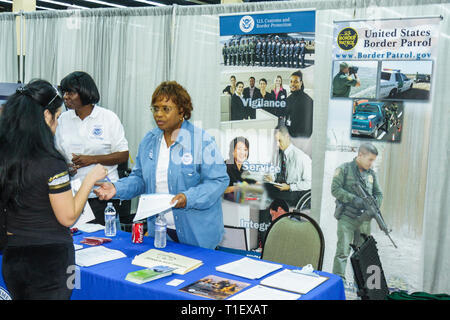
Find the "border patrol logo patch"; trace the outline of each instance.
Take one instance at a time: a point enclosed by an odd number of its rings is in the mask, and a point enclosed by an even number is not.
[[[335,170],[334,177],[336,177],[340,174],[341,168],[338,168]]]
[[[339,33],[337,37],[337,43],[340,49],[345,50],[345,51],[352,50],[356,45],[358,41],[358,34],[355,29],[348,27],[343,29],[339,32]]]

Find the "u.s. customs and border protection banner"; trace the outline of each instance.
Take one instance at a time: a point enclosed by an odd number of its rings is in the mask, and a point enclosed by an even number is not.
[[[418,288],[420,273],[419,267],[428,159],[428,150],[432,112],[433,72],[439,67],[436,59],[438,50],[440,17],[409,18],[405,17],[398,19],[340,21],[334,23],[327,138],[320,224],[324,233],[327,247],[324,262],[324,270],[338,274],[353,282],[353,272],[349,261],[350,250],[345,239],[346,230],[359,228],[360,232],[371,233],[375,237],[383,267],[389,286],[406,290]],[[374,221],[362,226],[344,214],[337,220],[333,214],[338,206],[336,200],[344,200],[348,212],[357,212],[358,202],[354,196],[345,193],[342,189],[351,190],[350,185],[359,174],[350,165],[359,155],[359,149],[363,143],[369,143],[376,148],[377,154],[372,165],[372,171],[362,170],[360,176],[365,186],[380,202],[382,215],[391,232],[391,236],[397,245],[397,250]]]
[[[220,16],[220,42],[221,58],[220,96],[221,116],[221,150],[226,161],[231,183],[224,196],[223,207],[225,234],[221,247],[235,249],[256,255],[260,252],[268,228],[273,220],[296,207],[306,212],[310,210],[312,170],[311,165],[311,137],[313,130],[313,81],[315,49],[315,10],[300,11],[255,12]]]

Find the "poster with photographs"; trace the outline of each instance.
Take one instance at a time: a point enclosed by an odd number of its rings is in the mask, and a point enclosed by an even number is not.
[[[308,212],[310,208],[312,171],[311,146],[313,127],[313,102],[314,98],[313,81],[315,58],[315,11],[282,11],[273,12],[225,15],[220,16],[220,43],[222,55],[220,83],[221,129],[221,151],[225,156],[230,183],[225,193],[223,205],[225,236],[220,246],[259,255],[268,228],[273,220],[295,208]]]
[[[439,34],[440,17],[375,20],[334,22],[331,88],[329,105],[320,225],[325,237],[326,247],[323,270],[337,274],[345,279],[347,299],[357,299],[357,289],[350,257],[353,251],[348,244],[361,245],[363,237],[358,238],[354,235],[369,234],[375,238],[385,277],[391,289],[413,290],[418,288],[421,276],[419,267],[428,161],[428,149],[432,112],[431,93],[433,89],[433,71],[437,65],[436,59]],[[373,217],[365,219],[371,208],[382,217],[378,221]]]

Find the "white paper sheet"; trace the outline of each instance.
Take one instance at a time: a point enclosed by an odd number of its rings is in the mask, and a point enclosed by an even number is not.
[[[89,224],[82,224],[78,226],[78,229],[81,231],[88,233],[96,232],[97,231],[104,230],[105,228],[105,227],[99,224],[91,224],[87,223]]]
[[[223,272],[231,274],[250,279],[259,279],[270,273],[274,271],[282,268],[282,265],[251,259],[246,257],[239,260],[216,267],[217,271]]]
[[[247,290],[239,292],[238,294],[232,296],[227,300],[297,300],[302,296],[299,294],[293,293],[280,290],[259,285],[257,285]]]
[[[160,213],[169,209],[176,205],[176,201],[173,205],[169,204],[175,195],[167,194],[146,194],[140,196],[139,202],[137,210],[135,217],[133,221],[139,221]]]
[[[120,251],[111,249],[101,246],[92,247],[75,251],[75,258],[76,264],[83,267],[87,267],[105,262],[114,260],[126,257],[126,255]]]
[[[168,282],[167,284],[166,282],[166,285],[173,286],[174,286],[174,287],[179,285],[185,281],[186,280],[177,279],[173,279],[173,280]]]
[[[305,294],[324,282],[329,278],[321,276],[316,277],[302,274],[294,272],[291,270],[286,269],[279,272],[262,280],[260,283],[262,285],[298,293]]]
[[[82,245],[74,244],[74,249],[77,250],[81,249],[84,247]]]
[[[86,204],[84,208],[83,207],[83,211],[77,220],[71,228],[79,228],[79,226],[95,219],[95,216],[88,202],[86,202]],[[75,197],[76,192],[77,193],[81,186],[81,182],[80,179],[76,179],[72,181],[71,182],[72,192]]]

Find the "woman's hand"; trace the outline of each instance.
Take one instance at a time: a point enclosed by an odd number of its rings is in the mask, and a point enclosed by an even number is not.
[[[99,200],[109,200],[113,198],[115,196],[116,192],[115,186],[112,183],[108,182],[100,182],[102,183],[98,183],[94,184],[97,186],[101,186],[98,188],[93,190],[96,195],[98,196]]]
[[[102,180],[107,176],[108,172],[108,171],[103,165],[97,164],[96,166],[89,171],[85,178],[90,180],[87,180],[93,184],[98,181],[101,180]]]
[[[177,194],[171,201],[171,205],[172,204],[176,201],[178,201],[174,207],[175,208],[184,208],[186,205],[187,201],[186,197],[183,193],[179,193],[181,194]]]

